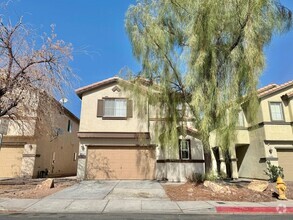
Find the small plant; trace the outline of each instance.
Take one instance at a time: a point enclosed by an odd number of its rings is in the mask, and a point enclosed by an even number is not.
[[[193,173],[193,174],[188,177],[187,176],[187,181],[190,182],[197,184],[197,185],[203,183],[205,179],[205,175],[200,173]]]
[[[227,174],[221,171],[219,174],[219,179],[221,179],[222,180],[227,178]]]
[[[213,182],[219,179],[217,175],[216,174],[212,172],[208,172],[207,174],[206,172],[204,179],[208,181],[212,181]]]
[[[264,171],[267,176],[268,176],[270,181],[272,182],[276,182],[278,177],[284,178],[283,169],[282,167],[278,166],[272,165],[270,161],[268,161],[267,164],[268,166],[266,170]]]
[[[213,172],[209,172],[205,174],[198,173],[194,173],[191,175],[187,177],[186,178],[188,182],[191,182],[197,184],[197,185],[202,183],[207,180],[207,181],[211,181],[214,182],[219,179],[221,179],[221,177],[219,177],[215,174]]]

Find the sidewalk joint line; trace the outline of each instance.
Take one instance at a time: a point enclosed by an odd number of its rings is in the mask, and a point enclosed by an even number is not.
[[[23,209],[21,210],[24,211],[27,209],[40,202],[43,198],[41,199],[37,199],[39,200],[35,202]]]
[[[107,202],[102,211],[101,212],[101,213],[105,213],[104,212],[110,200],[107,200]]]
[[[64,206],[64,210],[68,210],[66,209],[76,200],[72,200],[65,208]]]
[[[122,180],[118,180],[117,182],[113,187],[107,194],[107,195],[104,195],[106,196],[102,199],[105,199],[109,194],[113,193],[112,192],[120,182]]]
[[[180,206],[178,205],[177,201],[174,201],[181,212],[182,213],[184,213]],[[173,201],[172,200],[172,202],[173,202]]]

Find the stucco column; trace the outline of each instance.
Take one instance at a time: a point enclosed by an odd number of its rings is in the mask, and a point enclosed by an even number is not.
[[[227,175],[227,171],[226,167],[225,158],[223,157],[223,153],[220,147],[219,149],[219,156],[220,166],[220,170],[221,174],[223,174]]]
[[[34,167],[37,154],[36,153],[37,145],[35,144],[25,144],[24,147],[23,155],[22,159],[21,172],[21,177],[23,177],[32,178],[34,173]]]
[[[216,159],[214,154],[212,150],[211,151],[211,158],[212,168],[211,170],[215,176],[216,175],[218,174],[217,162],[217,159]],[[205,166],[203,166],[203,170],[204,172],[202,173],[205,173]],[[205,159],[204,157],[203,155],[203,159]]]
[[[232,179],[238,179],[239,175],[238,177],[238,172],[237,161],[236,154],[235,145],[233,145],[235,144],[231,145],[230,149],[230,153],[231,169],[231,175]]]
[[[77,170],[77,178],[78,180],[82,180],[85,179],[86,175],[86,164],[87,150],[87,146],[83,144],[80,144],[79,147],[78,163]]]

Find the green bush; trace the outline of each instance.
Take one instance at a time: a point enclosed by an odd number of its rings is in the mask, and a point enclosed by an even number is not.
[[[278,177],[284,178],[283,169],[282,167],[278,166],[272,165],[270,161],[268,161],[267,164],[268,166],[266,170],[264,171],[267,176],[268,176],[270,181],[272,182],[276,182]]]
[[[218,177],[217,175],[212,172],[209,172],[205,174],[198,173],[194,173],[191,175],[187,177],[186,178],[188,182],[191,182],[196,184],[200,184],[207,180],[207,181],[211,181],[214,182],[219,179],[222,179],[222,176]]]
[[[203,183],[205,179],[205,175],[200,173],[193,173],[191,176],[187,177],[187,181],[190,182],[197,184],[199,184]]]
[[[206,173],[205,176],[205,180],[214,182],[215,181],[219,179],[218,176],[211,171],[211,172]]]

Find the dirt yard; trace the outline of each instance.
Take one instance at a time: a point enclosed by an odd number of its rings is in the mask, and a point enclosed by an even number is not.
[[[10,198],[31,199],[37,199],[45,197],[59,191],[76,183],[76,180],[70,179],[54,179],[54,188],[48,189],[36,188],[37,184],[41,183],[41,182],[46,179],[13,179],[9,180],[1,180],[0,183],[0,198]]]
[[[221,182],[220,184],[224,186],[228,186],[230,190],[229,189],[229,193],[215,193],[208,188],[201,184],[197,185],[193,183],[188,182],[184,184],[163,184],[164,189],[171,200],[178,201],[197,201],[201,200],[226,201],[235,201],[258,202],[266,202],[273,201],[277,200],[278,194],[277,195],[276,183],[270,183],[267,189],[263,192],[256,192],[251,190],[247,188],[248,182],[247,184],[243,183],[227,183]],[[293,182],[286,182],[287,189],[286,193],[287,199],[293,199]]]

